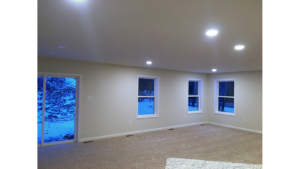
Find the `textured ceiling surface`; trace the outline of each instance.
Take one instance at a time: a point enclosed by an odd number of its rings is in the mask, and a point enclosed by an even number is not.
[[[82,2],[75,2],[71,0],[38,0],[38,55],[42,57],[49,57],[80,60],[112,64],[175,70],[192,72],[211,73],[211,68],[216,68],[220,72],[234,72],[241,71],[262,70],[262,0],[139,0],[86,0]],[[205,31],[212,28],[218,30],[219,34],[215,37],[206,37]],[[234,50],[234,46],[238,44],[245,44],[245,49],[241,51]],[[154,63],[150,66],[145,63],[149,60]],[[57,48],[63,46],[66,48]]]

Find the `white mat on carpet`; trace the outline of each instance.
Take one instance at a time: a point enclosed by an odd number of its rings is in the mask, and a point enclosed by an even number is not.
[[[172,158],[168,158],[167,160],[165,169],[262,169],[262,165],[256,164],[248,164],[240,163],[222,162],[214,161],[196,160],[190,159]]]

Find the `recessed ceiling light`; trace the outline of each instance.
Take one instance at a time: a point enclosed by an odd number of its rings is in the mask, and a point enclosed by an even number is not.
[[[216,72],[218,70],[216,69],[212,69],[212,72]]]
[[[86,0],[84,0],[72,0],[76,2],[82,2]]]
[[[207,36],[216,36],[218,33],[218,31],[216,30],[208,30],[206,33]]]
[[[58,46],[58,48],[67,48],[64,46]]]
[[[153,63],[150,61],[145,62],[149,65],[151,65]]]
[[[236,45],[235,48],[235,50],[242,50],[246,47],[243,45]]]

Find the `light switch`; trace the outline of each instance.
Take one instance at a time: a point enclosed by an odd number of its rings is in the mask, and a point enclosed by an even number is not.
[[[93,96],[87,96],[87,100],[93,100]]]

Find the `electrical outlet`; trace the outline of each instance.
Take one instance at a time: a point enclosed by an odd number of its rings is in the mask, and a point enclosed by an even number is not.
[[[132,121],[129,121],[129,124],[132,124]]]
[[[244,121],[246,121],[246,118],[244,118]]]

